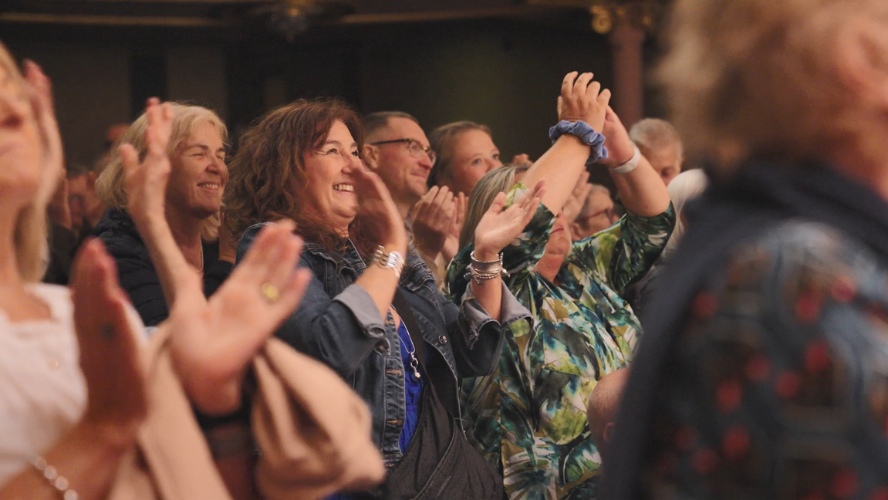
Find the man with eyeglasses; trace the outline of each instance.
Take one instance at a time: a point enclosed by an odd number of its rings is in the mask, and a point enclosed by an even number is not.
[[[443,284],[443,275],[448,259],[442,252],[449,236],[456,231],[452,230],[457,221],[457,201],[448,188],[435,187],[430,191],[426,184],[436,158],[427,138],[417,119],[407,113],[396,111],[383,111],[364,116],[365,142],[362,152],[362,157],[366,165],[380,176],[390,192],[413,237],[413,246],[431,269],[437,280],[439,287]]]

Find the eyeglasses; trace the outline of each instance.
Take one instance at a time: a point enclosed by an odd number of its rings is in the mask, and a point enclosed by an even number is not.
[[[423,146],[418,140],[407,138],[402,139],[399,139],[375,142],[370,144],[376,146],[385,144],[402,143],[408,143],[408,149],[411,155],[415,158],[421,158],[424,152],[429,158],[433,166],[436,161],[436,155],[430,146]]]

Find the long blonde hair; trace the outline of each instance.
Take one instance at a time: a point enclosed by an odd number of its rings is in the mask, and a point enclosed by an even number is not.
[[[31,203],[20,211],[16,219],[14,231],[14,245],[17,271],[25,282],[37,282],[42,278],[46,268],[48,244],[46,212],[48,200],[36,197]],[[12,56],[4,45],[0,42],[0,64],[20,86],[25,86],[25,81]],[[43,182],[59,182],[60,177],[53,179],[42,175]],[[41,186],[41,191],[47,190],[54,191],[48,186]]]

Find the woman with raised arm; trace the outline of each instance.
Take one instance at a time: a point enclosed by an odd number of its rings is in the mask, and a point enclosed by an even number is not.
[[[383,491],[387,498],[413,498],[425,489],[432,498],[501,498],[503,485],[462,436],[457,386],[462,377],[489,374],[498,359],[503,329],[528,315],[501,282],[497,258],[503,247],[517,235],[537,206],[542,187],[505,211],[500,198],[478,223],[476,261],[485,265],[475,270],[478,280],[464,291],[459,308],[439,294],[428,268],[414,251],[408,252],[405,225],[381,178],[365,168],[360,159],[362,132],[356,114],[338,101],[297,101],[270,112],[243,136],[240,148],[230,167],[231,177],[225,201],[234,233],[244,232],[239,245],[239,254],[249,247],[262,223],[286,216],[297,221],[297,232],[307,241],[300,265],[315,273],[303,303],[278,332],[280,338],[329,365],[354,387],[369,405],[373,416],[373,438],[390,471]]]
[[[628,380],[603,488],[604,498],[882,498],[888,495],[888,383],[888,327],[888,13],[888,3],[882,0],[817,1],[813,0],[727,2],[719,0],[679,0],[675,4],[666,33],[669,49],[658,73],[691,156],[708,163],[709,188],[687,211],[688,227],[644,312],[649,331]]]
[[[508,191],[506,206],[530,185],[544,180],[548,187],[536,214],[515,240],[503,249],[503,267],[510,273],[507,283],[514,294],[530,311],[534,321],[514,323],[504,345],[496,373],[468,381],[463,387],[476,445],[504,476],[505,492],[512,498],[595,498],[601,460],[588,429],[585,410],[597,379],[628,364],[641,332],[640,323],[620,294],[626,286],[643,275],[661,252],[675,223],[665,186],[645,159],[637,153],[616,115],[608,108],[610,93],[592,80],[592,73],[566,75],[558,105],[559,123],[549,131],[554,145],[528,169],[501,167],[482,178],[473,190],[461,240],[462,249],[447,273],[450,290],[457,298],[469,284],[465,271],[475,246],[478,215]],[[601,159],[607,144],[605,163],[631,212],[613,227],[574,244],[562,212],[588,162]]]

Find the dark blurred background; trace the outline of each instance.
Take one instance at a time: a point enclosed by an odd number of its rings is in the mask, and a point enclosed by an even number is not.
[[[505,159],[522,152],[537,158],[548,147],[547,128],[555,122],[555,105],[562,77],[570,70],[594,71],[598,80],[615,92],[615,106],[628,127],[638,114],[661,116],[664,111],[648,70],[657,53],[656,28],[663,8],[658,1],[576,0],[3,0],[0,4],[0,38],[18,59],[29,58],[39,63],[54,82],[57,110],[69,162],[91,163],[103,152],[107,126],[137,117],[149,95],[212,107],[228,124],[234,137],[266,110],[300,97],[339,96],[363,113],[394,109],[413,113],[427,131],[450,121],[468,119],[489,125]],[[614,56],[622,48],[615,36],[621,28],[637,34],[643,73],[615,77]],[[638,89],[630,88],[621,104],[616,80],[627,81],[639,80]]]

